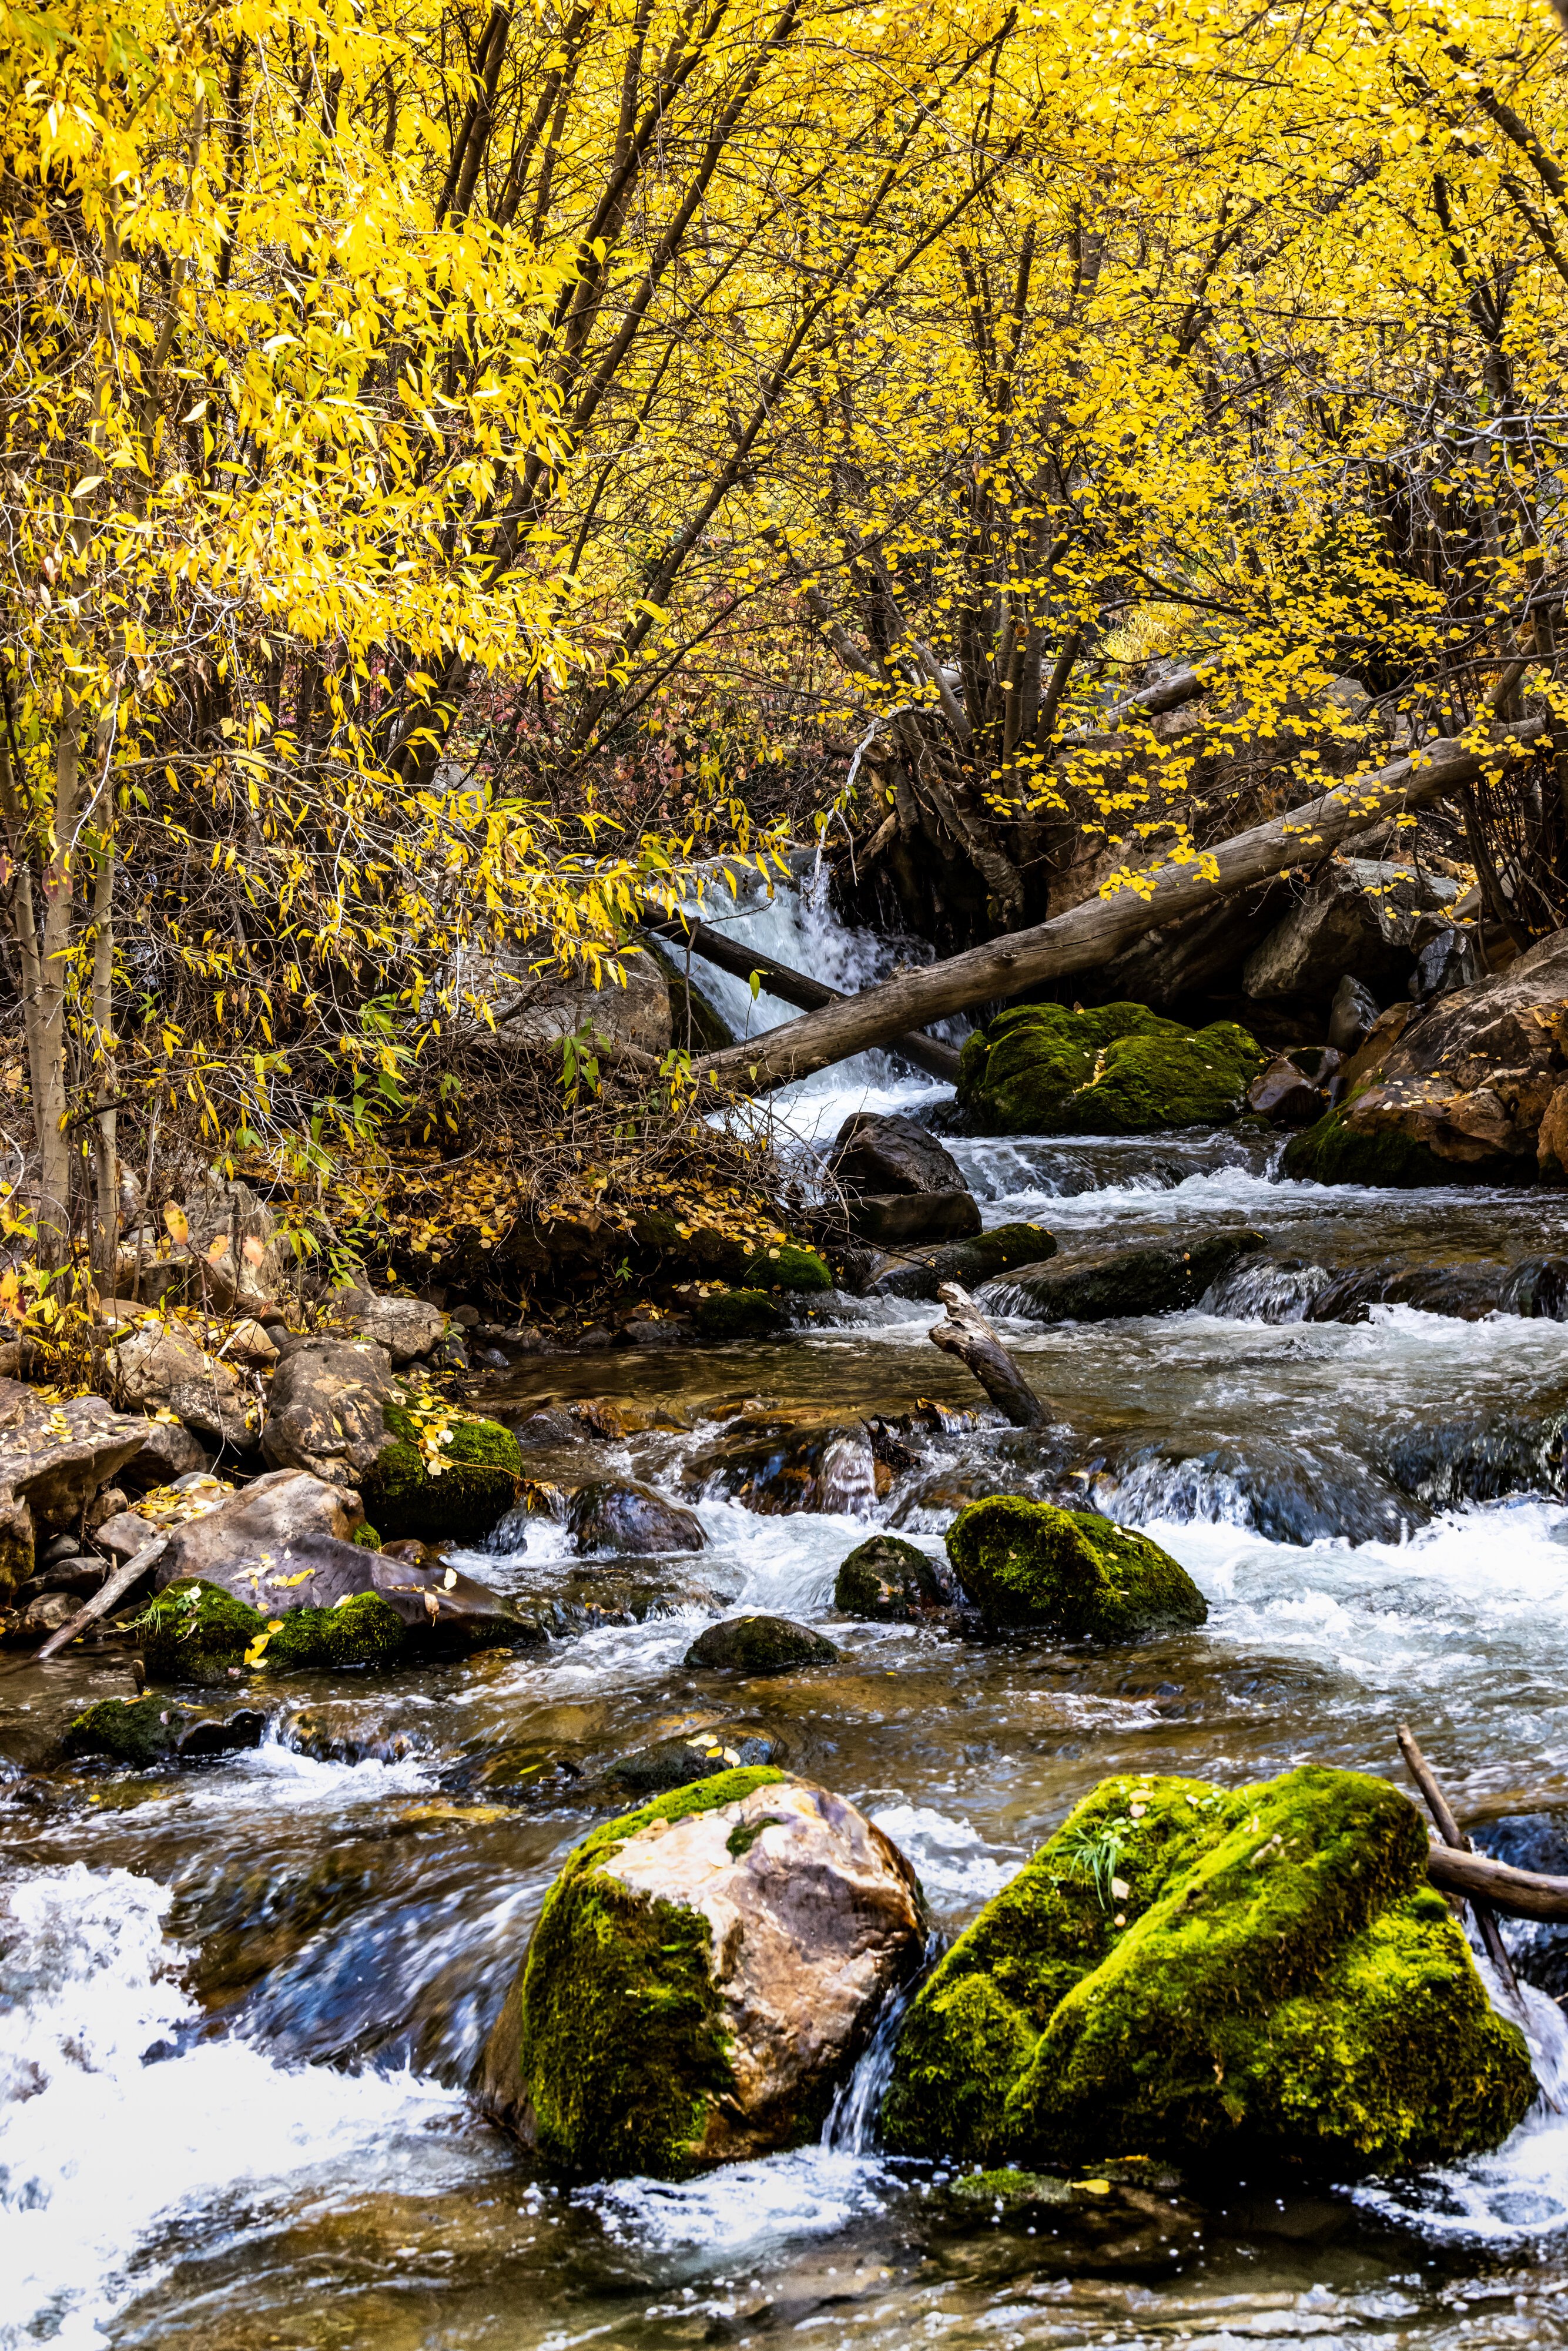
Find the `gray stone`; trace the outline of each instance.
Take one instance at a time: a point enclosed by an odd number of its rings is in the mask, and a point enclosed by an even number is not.
[[[355,1488],[371,1470],[386,1442],[382,1402],[395,1395],[390,1354],[380,1346],[318,1339],[292,1347],[273,1375],[267,1416],[261,1433],[261,1450],[273,1469],[298,1468],[343,1489]]]
[[[567,1522],[579,1553],[601,1552],[628,1556],[653,1556],[668,1552],[694,1552],[706,1548],[706,1538],[695,1513],[666,1501],[647,1486],[632,1483],[596,1482],[578,1489],[570,1500]]]
[[[1380,1008],[1371,990],[1348,971],[1341,977],[1332,1003],[1328,1032],[1328,1043],[1344,1055],[1352,1054],[1365,1039],[1378,1017]]]
[[[1474,933],[1446,924],[1417,946],[1408,993],[1421,1001],[1474,985],[1486,976]]]
[[[183,1326],[149,1321],[110,1350],[110,1365],[117,1391],[126,1403],[145,1409],[162,1406],[172,1411],[186,1427],[241,1451],[250,1450],[256,1442],[262,1416],[253,1384],[233,1365],[207,1350]]]
[[[738,1670],[754,1676],[836,1663],[842,1654],[836,1646],[807,1627],[782,1617],[758,1614],[724,1620],[706,1628],[689,1647],[683,1663],[690,1669]]]
[[[329,1537],[354,1550],[350,1540],[364,1517],[359,1495],[298,1468],[273,1470],[220,1501],[214,1509],[174,1529],[156,1572],[157,1589],[184,1578],[225,1584],[249,1599],[252,1576],[282,1574],[278,1562],[309,1538]]]
[[[957,1162],[935,1135],[910,1118],[857,1112],[845,1120],[838,1132],[828,1161],[829,1170],[847,1191],[863,1194],[941,1193],[968,1189]]]
[[[900,1242],[958,1240],[980,1234],[980,1212],[972,1194],[964,1189],[929,1192],[863,1195],[849,1203],[850,1227],[857,1237],[885,1248]]]
[[[1050,1323],[1160,1315],[1197,1307],[1206,1290],[1243,1258],[1264,1250],[1268,1245],[1263,1234],[1243,1228],[1228,1228],[1184,1242],[1083,1249],[1041,1266],[1019,1269],[983,1290],[978,1301],[986,1311],[1018,1315]]]
[[[351,1338],[364,1341],[388,1353],[393,1369],[431,1355],[447,1337],[447,1317],[438,1309],[413,1295],[379,1293],[352,1287],[333,1290],[323,1310],[329,1327]]]
[[[37,1536],[78,1524],[83,1512],[104,1484],[118,1475],[141,1447],[147,1425],[140,1416],[117,1413],[99,1396],[77,1396],[56,1407],[44,1405],[31,1388],[11,1380],[0,1380],[0,1598],[33,1574]]]
[[[1457,899],[1458,888],[1452,882],[1408,868],[1335,856],[1312,883],[1305,894],[1247,960],[1241,975],[1245,994],[1260,999],[1292,996],[1327,996],[1347,970],[1369,984],[1401,989],[1411,967],[1418,921]]]

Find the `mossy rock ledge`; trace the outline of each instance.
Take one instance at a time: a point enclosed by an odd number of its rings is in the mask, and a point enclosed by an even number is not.
[[[990,1625],[1044,1628],[1070,1640],[1131,1641],[1205,1624],[1208,1611],[1203,1595],[1178,1562],[1147,1537],[1092,1512],[1067,1510],[1017,1496],[996,1496],[977,1501],[959,1512],[946,1534],[947,1553],[967,1595]]]
[[[595,1830],[570,1856],[553,1886],[481,2060],[475,2089],[482,2105],[555,2170],[570,2177],[681,2176],[718,2161],[752,2157],[811,2139],[866,2038],[883,1994],[918,1965],[924,1940],[923,1907],[913,1870],[884,1835],[841,1797],[765,1766],[730,1771],[672,1792]]]
[[[398,1661],[409,1633],[402,1616],[377,1591],[362,1591],[330,1607],[291,1606],[271,1618],[223,1587],[204,1581],[174,1581],[158,1593],[138,1623],[142,1654],[149,1677],[156,1681],[224,1687],[248,1670],[383,1668]]]
[[[1427,1833],[1409,1801],[1381,1779],[1312,1766],[1234,1791],[1191,1779],[1123,1776],[1101,1783],[950,1949],[912,2003],[900,2036],[882,2121],[891,2152],[992,2165],[1078,2167],[1105,2153],[1280,2166],[1329,2179],[1446,2161],[1499,2144],[1523,2118],[1535,2092],[1525,2041],[1489,2003],[1460,1928],[1426,1877]]]
[[[386,1440],[361,1485],[366,1511],[386,1541],[409,1539],[461,1545],[477,1542],[495,1527],[519,1496],[522,1462],[517,1437],[500,1424],[476,1416],[452,1415],[440,1472],[432,1471],[421,1451],[419,1426],[409,1410],[392,1400],[382,1405]]]
[[[1006,1134],[1145,1134],[1231,1122],[1245,1108],[1247,1088],[1268,1059],[1248,1030],[1224,1020],[1194,1031],[1134,1003],[1115,1003],[1076,1013],[1054,1003],[1013,1006],[966,1041],[956,1086],[959,1102],[982,1127]]]

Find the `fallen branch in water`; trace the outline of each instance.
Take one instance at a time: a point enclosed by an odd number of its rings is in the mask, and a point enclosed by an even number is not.
[[[100,1588],[68,1622],[51,1635],[35,1654],[34,1663],[45,1662],[100,1618],[154,1565],[167,1547],[169,1536],[160,1536],[111,1573]]]
[[[1568,1923],[1568,1878],[1521,1870],[1475,1853],[1434,1844],[1427,1855],[1427,1877],[1439,1890],[1474,1901],[1479,1899],[1502,1914],[1544,1922]]]
[[[946,1318],[934,1325],[927,1334],[933,1344],[960,1360],[1009,1421],[1019,1427],[1039,1427],[1047,1424],[1048,1409],[1025,1378],[998,1336],[962,1288],[955,1283],[940,1284],[937,1294],[946,1309]]]
[[[1406,1724],[1396,1725],[1396,1736],[1406,1764],[1427,1804],[1446,1849],[1467,1854],[1472,1851],[1469,1839],[1459,1827],[1430,1767]],[[1491,1907],[1486,1900],[1473,1895],[1469,1897],[1481,1941],[1505,1989],[1517,2000],[1519,1996],[1518,1984]]]

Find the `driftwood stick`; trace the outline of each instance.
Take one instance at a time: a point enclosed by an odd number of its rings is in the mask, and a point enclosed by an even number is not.
[[[51,1635],[35,1655],[33,1663],[46,1662],[103,1615],[154,1565],[167,1547],[169,1536],[160,1536],[111,1573],[97,1593],[91,1595],[75,1616]]]
[[[932,1327],[927,1335],[934,1345],[960,1360],[1013,1426],[1036,1428],[1047,1424],[1047,1407],[1031,1387],[988,1322],[957,1283],[942,1283],[937,1293],[946,1310],[946,1317]]]
[[[1548,1923],[1568,1923],[1568,1878],[1525,1871],[1475,1853],[1434,1845],[1427,1855],[1427,1880],[1446,1894],[1456,1895],[1506,1915]]]
[[[1444,1844],[1449,1851],[1469,1855],[1473,1851],[1469,1837],[1462,1832],[1431,1770],[1406,1723],[1396,1726],[1396,1736],[1406,1764],[1427,1804]],[[1517,2000],[1520,1991],[1492,1907],[1484,1897],[1472,1891],[1468,1894],[1482,1943],[1505,1989]]]

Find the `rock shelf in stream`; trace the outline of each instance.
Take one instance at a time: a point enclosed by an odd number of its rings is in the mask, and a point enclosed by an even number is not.
[[[1523,2035],[1491,2008],[1458,1924],[1426,1879],[1427,1832],[1407,1799],[1382,1780],[1312,1766],[1234,1791],[1194,1780],[1125,1775],[1102,1782],[956,1943],[913,2001],[899,2037],[882,2118],[889,2149],[963,2163],[1078,2166],[1103,2152],[1286,2166],[1338,2179],[1443,2161],[1498,2145],[1524,2116],[1536,2088]]]
[[[593,1831],[571,1854],[555,1882],[483,2055],[476,2086],[480,2104],[553,2168],[576,2176],[675,2178],[724,2160],[753,2157],[813,2137],[867,2037],[883,1998],[919,1963],[925,1927],[915,1874],[890,1840],[842,1798],[769,1767],[731,1771],[677,1790]]]
[[[1013,1495],[983,1499],[959,1512],[946,1534],[947,1552],[967,1597],[991,1626],[1040,1628],[1070,1640],[1136,1641],[1158,1633],[1202,1625],[1207,1619],[1207,1604],[1183,1567],[1148,1537],[1092,1512],[1068,1510]]]
[[[988,1311],[1052,1323],[1072,1321],[1085,1322],[1191,1310],[1243,1259],[1264,1251],[1269,1247],[1264,1234],[1246,1228],[1226,1228],[1183,1239],[1138,1246],[1079,1249],[1042,1265],[1022,1267],[987,1285],[979,1301]]]

